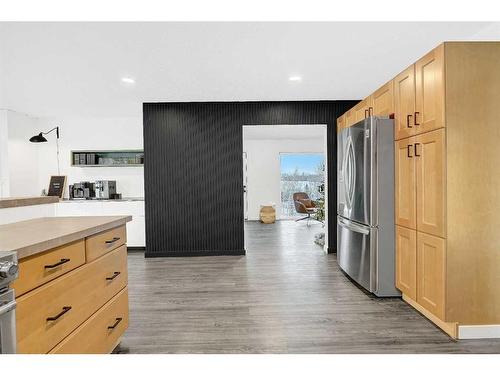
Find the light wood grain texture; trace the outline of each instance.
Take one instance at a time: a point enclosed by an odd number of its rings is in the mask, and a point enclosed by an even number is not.
[[[409,137],[415,134],[414,118],[415,106],[415,68],[413,64],[394,78],[394,85],[395,131],[395,139],[400,139]]]
[[[308,225],[289,221],[279,221],[272,226],[249,221],[245,225],[247,255],[239,257],[145,258],[142,252],[129,253],[129,278],[130,326],[123,336],[120,347],[122,352],[137,353],[500,353],[500,340],[467,340],[456,342],[417,311],[399,298],[376,298],[356,286],[340,271],[334,254],[327,255],[313,242],[315,234],[323,230],[319,224]]]
[[[11,285],[15,292],[17,297],[66,273],[84,264],[85,262],[85,240],[78,240],[79,241],[66,245],[22,259],[19,263],[19,278]],[[48,267],[56,264],[61,262],[61,265],[54,267]]]
[[[415,134],[418,134],[440,128],[445,127],[445,89],[444,66],[444,45],[442,44],[417,61],[415,64],[416,95],[415,100],[416,111],[414,116],[415,130]]]
[[[126,243],[126,229],[125,225],[122,225],[86,238],[85,241],[86,256],[87,262],[89,262],[111,251],[116,248],[121,246]]]
[[[346,127],[345,122],[345,115],[343,115],[337,118],[337,132],[339,132],[343,130]]]
[[[57,344],[127,285],[127,250],[125,245],[100,258],[52,281],[22,296],[17,301],[16,318],[18,353],[47,353]],[[55,316],[62,312],[64,307],[72,308],[55,321],[47,321],[47,318]],[[120,272],[119,276],[110,281],[105,279],[113,276],[115,272]]]
[[[8,224],[0,225],[0,251],[16,251],[19,259],[20,259],[52,249],[81,239],[112,228],[123,225],[127,222],[132,220],[131,216],[88,216],[84,217],[50,217],[40,218]]]
[[[409,297],[410,296],[403,295],[403,299],[437,326],[445,332],[450,336],[455,339],[458,337],[458,324],[455,322],[448,322],[444,321],[430,312],[430,311],[426,309],[417,302]],[[485,341],[482,343],[486,343],[486,339]]]
[[[445,314],[446,262],[446,242],[442,238],[419,232],[417,232],[417,301],[420,305],[443,321],[448,321]]]
[[[128,289],[126,287],[115,296],[87,320],[53,349],[50,352],[50,354],[96,354],[111,353],[127,328],[129,323],[128,304]]]
[[[373,109],[372,96],[369,96],[359,103],[353,108],[354,114],[354,123],[356,123],[364,119],[369,117],[372,113]]]
[[[389,116],[394,114],[394,81],[391,80],[385,84],[377,90],[372,94],[373,108],[372,114],[375,116]]]
[[[414,137],[415,144],[414,148],[416,167],[416,192],[417,212],[416,216],[417,226],[417,230],[423,232],[442,237],[446,237],[446,220],[445,216],[446,208],[446,158],[445,129],[440,129],[434,131],[422,134]]]
[[[403,293],[413,299],[417,299],[417,238],[416,231],[414,230],[399,226],[396,226],[395,236],[396,235],[395,243],[396,251],[396,287]]]
[[[36,205],[56,203],[59,202],[59,197],[49,196],[44,196],[42,197],[18,197],[0,198],[0,209],[4,208],[19,207]]]
[[[395,224],[416,230],[416,187],[415,154],[414,150],[415,138],[411,138],[403,139],[395,142]]]
[[[499,145],[500,141],[500,42],[473,42],[469,43],[451,42],[445,44],[446,82],[447,194],[447,299],[447,316],[463,324],[500,324],[500,319],[500,161]]]
[[[349,127],[353,125],[355,122],[354,109],[351,109],[345,113],[345,127]]]

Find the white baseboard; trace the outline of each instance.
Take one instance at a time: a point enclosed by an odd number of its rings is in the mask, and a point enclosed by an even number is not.
[[[458,339],[477,339],[496,338],[500,338],[500,325],[459,325],[458,330]]]

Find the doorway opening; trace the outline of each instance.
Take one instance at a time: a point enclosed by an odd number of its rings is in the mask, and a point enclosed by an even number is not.
[[[245,247],[250,254],[251,243],[256,241],[259,235],[277,238],[281,236],[288,245],[311,243],[311,247],[327,252],[328,247],[327,222],[328,218],[327,209],[328,204],[327,183],[327,129],[325,124],[311,125],[243,125],[243,170],[244,202],[243,206],[245,222]],[[301,241],[291,241],[294,237]]]

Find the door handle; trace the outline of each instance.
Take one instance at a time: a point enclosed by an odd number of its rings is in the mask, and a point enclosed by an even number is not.
[[[59,262],[49,265],[45,265],[44,268],[47,269],[51,269],[57,267],[70,261],[70,259],[66,258],[64,258],[59,261]]]
[[[364,114],[366,115],[364,117],[365,119],[369,117],[369,109],[365,109]]]
[[[114,238],[110,240],[106,240],[105,243],[107,244],[111,244],[121,239],[119,238],[121,237],[114,237]]]
[[[410,155],[410,149],[413,145],[412,144],[408,144],[407,147],[407,156],[408,158],[412,158],[414,156]]]
[[[361,234],[367,235],[370,233],[369,230],[359,225],[352,223],[347,223],[340,219],[338,221],[339,225],[345,228]]]
[[[421,124],[417,122],[417,115],[419,115],[419,112],[414,112],[414,124],[415,126],[419,126]]]
[[[414,127],[410,125],[410,118],[414,116],[410,114],[408,115],[407,116],[407,128],[411,128]]]
[[[45,320],[48,321],[55,321],[57,320],[69,311],[70,311],[72,307],[70,306],[64,306],[61,312],[58,314],[52,317],[49,317]]]
[[[417,151],[417,145],[420,145],[420,143],[415,143],[414,146],[414,152],[416,157],[420,157],[421,155],[422,154],[418,154]]]
[[[369,107],[368,109],[368,113],[369,117],[373,116],[373,107]]]

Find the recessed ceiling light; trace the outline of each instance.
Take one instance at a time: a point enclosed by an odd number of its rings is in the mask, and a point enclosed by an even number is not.
[[[290,76],[289,79],[289,81],[301,81],[302,79],[302,77],[301,76],[293,75],[295,76]]]
[[[121,80],[123,83],[129,84],[133,84],[135,83],[135,79],[134,79],[130,77],[122,77]]]

